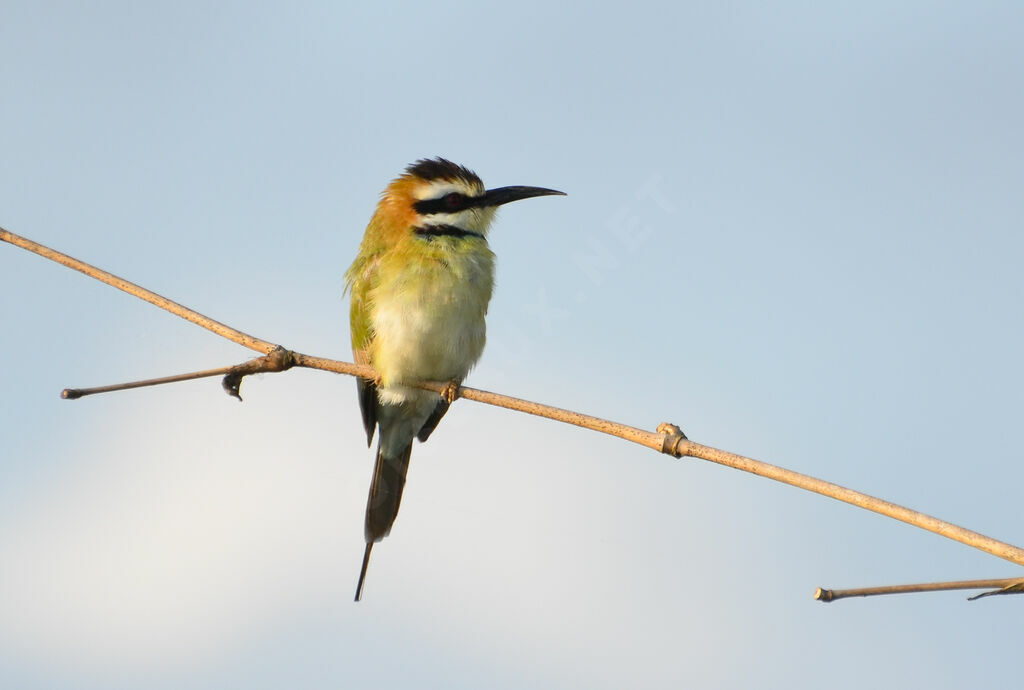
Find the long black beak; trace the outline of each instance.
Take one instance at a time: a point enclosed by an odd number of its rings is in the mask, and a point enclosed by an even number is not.
[[[545,188],[526,186],[508,186],[487,190],[484,195],[476,200],[476,205],[487,207],[494,207],[515,201],[534,197],[550,195],[565,195],[564,192]]]

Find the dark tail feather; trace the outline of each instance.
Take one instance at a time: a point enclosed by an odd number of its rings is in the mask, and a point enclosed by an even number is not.
[[[365,537],[367,542],[377,542],[389,534],[398,512],[411,456],[411,438],[410,445],[396,457],[390,458],[383,456],[379,445],[373,478],[370,486],[365,519]]]
[[[370,555],[372,548],[374,542],[367,542],[365,549],[360,573],[354,600],[356,602],[360,601],[363,587],[368,565]]]
[[[426,442],[431,434],[450,407],[450,403],[441,398],[437,403],[434,409],[417,434],[417,437],[420,442]]]
[[[366,509],[364,533],[367,542],[355,598],[356,602],[360,599],[373,543],[381,540],[388,535],[397,516],[404,487],[411,454],[411,444],[395,458],[384,457],[379,446]]]

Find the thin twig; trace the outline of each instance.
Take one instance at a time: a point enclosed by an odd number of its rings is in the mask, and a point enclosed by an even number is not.
[[[551,419],[612,435],[661,451],[666,440],[663,434],[643,430],[595,417],[479,389],[460,386],[457,392],[457,397]],[[368,379],[374,379],[378,376],[372,367],[297,353],[293,353],[295,365],[310,368],[357,376]],[[408,384],[442,394],[448,387],[448,383],[427,381]]]
[[[989,537],[923,513],[832,483],[779,467],[686,440],[680,440],[678,450],[680,455],[695,457],[738,469],[794,486],[890,517],[994,555],[1019,565],[1024,565],[1024,549]]]
[[[993,591],[970,597],[969,601],[994,594],[1020,593],[1024,583],[1024,578],[1011,578],[955,581],[882,586],[852,589],[828,589],[818,588],[814,596],[815,599],[826,603],[845,598],[910,593],[957,590],[982,589],[995,589]]]
[[[1019,565],[1024,565],[1024,549],[884,500],[806,475],[690,441],[675,425],[661,424],[656,432],[642,430],[595,417],[481,390],[463,387],[458,390],[458,397],[544,417],[616,436],[676,457],[695,457],[768,478],[832,498],[887,516],[994,555]],[[237,343],[266,354],[280,349],[292,365],[375,379],[377,374],[371,367],[287,351],[274,344],[250,336],[108,273],[0,228],[0,240],[6,241],[75,269],[136,296]],[[447,382],[422,382],[409,385],[441,393],[447,386]],[[254,368],[247,363],[248,368],[243,375],[257,371],[281,371],[280,365],[269,364],[267,369]]]
[[[205,316],[133,283],[45,246],[10,232],[0,226],[0,240],[10,243],[80,272],[141,299],[246,347],[267,354],[277,347],[272,343],[258,339]]]
[[[208,377],[227,375],[234,367],[228,366],[219,368],[157,378],[90,388],[66,388],[61,393],[61,397],[65,399],[76,399],[95,394],[166,384]]]

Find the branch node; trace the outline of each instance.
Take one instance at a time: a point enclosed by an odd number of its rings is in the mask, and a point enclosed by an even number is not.
[[[233,367],[222,381],[223,388],[229,395],[242,401],[240,394],[240,386],[243,378],[252,374],[278,372],[287,370],[294,366],[295,362],[294,352],[277,345],[274,350],[263,356]]]
[[[821,601],[826,603],[833,601],[833,591],[828,589],[824,589],[819,587],[816,591],[814,596],[815,600]]]
[[[679,447],[682,442],[689,440],[679,427],[671,423],[663,422],[657,427],[656,431],[664,436],[661,452],[677,458],[682,457],[683,454]]]
[[[83,394],[80,389],[67,388],[61,391],[61,398],[64,399],[72,400],[81,398]]]

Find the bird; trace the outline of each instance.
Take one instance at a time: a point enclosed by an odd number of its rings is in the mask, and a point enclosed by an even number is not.
[[[385,188],[360,244],[357,256],[344,276],[350,299],[351,341],[355,362],[374,367],[376,379],[357,378],[357,394],[368,447],[379,428],[376,457],[366,505],[364,533],[366,543],[354,600],[361,599],[372,547],[389,534],[398,513],[410,460],[413,438],[425,443],[448,410],[462,381],[479,359],[485,346],[485,317],[493,290],[495,256],[488,243],[488,231],[499,207],[512,201],[565,193],[544,187],[510,186],[486,189],[478,175],[466,167],[439,157],[416,160]],[[444,395],[408,385],[420,381],[449,382]]]

